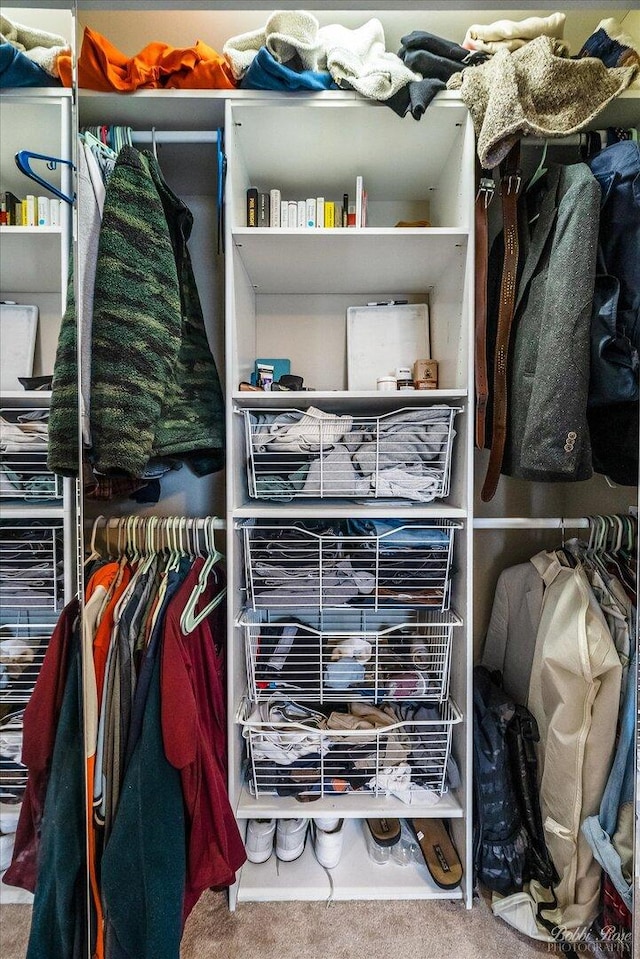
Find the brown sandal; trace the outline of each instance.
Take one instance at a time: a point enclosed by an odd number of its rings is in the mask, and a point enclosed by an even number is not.
[[[408,820],[410,826],[415,835],[431,877],[438,887],[445,889],[452,889],[459,885],[462,879],[463,872],[460,860],[443,820],[427,818]]]
[[[401,830],[401,825],[399,819],[390,818],[368,819],[366,821],[369,830],[376,843],[381,846],[390,846],[394,845],[400,840]]]

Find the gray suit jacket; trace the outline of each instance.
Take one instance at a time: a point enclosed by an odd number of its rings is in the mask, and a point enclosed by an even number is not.
[[[490,670],[499,670],[502,674],[504,691],[517,703],[527,706],[530,676],[542,606],[544,589],[544,582],[532,562],[527,562],[503,570],[498,580],[481,663]]]
[[[590,360],[590,324],[595,275],[601,193],[598,183],[585,163],[568,166],[550,165],[537,217],[530,227],[532,197],[524,194],[520,233],[522,274],[518,286],[512,341],[509,387],[509,421],[503,473],[530,480],[563,481],[586,479],[592,475],[590,442],[586,416]]]

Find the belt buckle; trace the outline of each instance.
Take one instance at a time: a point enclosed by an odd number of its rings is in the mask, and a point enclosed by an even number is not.
[[[485,210],[490,205],[495,193],[495,183],[492,177],[481,177],[476,197],[477,201],[483,193],[484,196],[484,202]]]
[[[503,186],[506,186],[506,193],[509,194],[513,192],[517,194],[519,193],[522,181],[521,173],[519,170],[505,176],[502,181]],[[515,189],[513,185],[515,181]]]

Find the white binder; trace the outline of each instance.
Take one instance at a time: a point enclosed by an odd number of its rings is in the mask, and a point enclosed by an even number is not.
[[[38,319],[38,306],[1,303],[0,308],[0,390],[5,391],[23,390],[18,378],[32,376]]]

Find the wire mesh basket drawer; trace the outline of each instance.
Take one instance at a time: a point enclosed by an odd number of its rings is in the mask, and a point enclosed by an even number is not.
[[[28,769],[22,760],[23,744],[23,726],[24,710],[9,712],[0,719],[0,742],[2,746],[2,777],[0,783],[0,789],[2,808],[4,812],[19,812],[19,804],[22,800],[27,783]],[[0,821],[0,828],[3,832],[10,833],[9,829],[4,830]]]
[[[365,699],[369,700],[406,699],[442,702],[448,698],[452,640],[455,627],[463,622],[453,613],[443,613],[426,610],[408,612],[392,609],[386,612],[322,612],[302,618],[246,610],[238,622],[244,633],[247,672],[251,699],[255,702],[266,701],[275,695],[293,696],[297,701],[330,702]]]
[[[0,501],[48,502],[61,499],[63,495],[63,479],[52,473],[47,467],[48,422],[49,408],[5,408],[0,409]]]
[[[247,605],[254,609],[307,608],[327,609],[345,606],[375,610],[391,607],[423,607],[448,610],[450,601],[450,578],[455,531],[462,524],[447,520],[416,522],[350,519],[346,520],[278,523],[249,520],[242,522],[246,573]]]
[[[61,607],[63,599],[63,529],[62,520],[40,520],[26,521],[2,521],[0,528],[0,604],[3,609],[24,609],[57,610]]]
[[[0,704],[27,703],[34,689],[55,624],[46,612],[19,610],[15,616],[7,616],[5,610],[0,628]]]
[[[455,704],[450,700],[442,704],[390,703],[384,707],[361,703],[352,703],[323,713],[295,702],[283,701],[251,705],[247,702],[242,704],[238,716],[246,743],[251,789],[255,795],[320,796],[341,794],[357,790],[367,790],[376,796],[403,793],[410,801],[420,791],[427,790],[440,796],[449,789],[449,769],[452,728],[463,719]]]
[[[253,498],[283,500],[310,497],[404,498],[411,501],[424,502],[449,496],[452,445],[454,436],[453,421],[460,408],[441,405],[407,408],[377,416],[358,416],[332,414],[311,407],[305,411],[295,409],[262,411],[255,409],[242,409],[245,425],[249,495]]]

